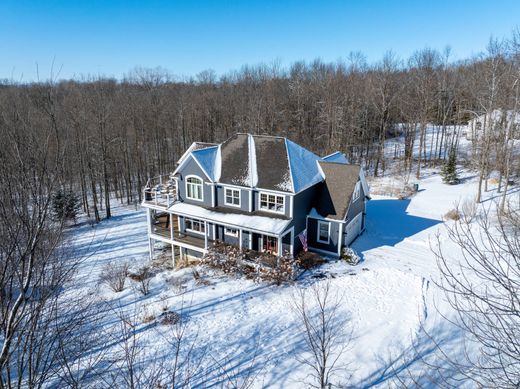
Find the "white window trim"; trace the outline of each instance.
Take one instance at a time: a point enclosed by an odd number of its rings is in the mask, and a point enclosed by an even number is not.
[[[358,200],[360,196],[361,189],[360,188],[360,182],[358,181],[355,186],[353,193],[352,202],[354,202]]]
[[[190,200],[202,202],[204,201],[204,180],[200,177],[196,175],[189,175],[185,177],[185,184],[186,198]],[[200,199],[188,196],[188,179],[191,178],[195,178],[201,181],[201,190],[202,198]]]
[[[241,208],[241,190],[236,188],[232,188],[224,187],[224,203],[229,206]],[[228,203],[227,201],[227,197],[228,197],[226,193],[227,190],[234,191],[238,191],[238,204]],[[233,197],[232,195],[231,197]]]
[[[224,234],[228,236],[234,237],[238,237],[239,233],[239,230],[234,228],[224,227]],[[237,231],[235,233],[229,232],[227,231],[229,230],[233,230]]]
[[[285,214],[286,204],[286,199],[284,195],[280,195],[263,191],[260,191],[258,197],[258,210],[272,213],[281,214]],[[274,196],[275,196],[275,206],[276,204],[276,197],[281,197],[283,200],[283,207],[282,211],[273,210],[267,209],[261,207],[261,200],[262,194]]]
[[[331,243],[330,242],[330,238],[331,222],[320,220],[318,220],[317,223],[317,242],[327,244]],[[323,224],[327,224],[328,229],[327,240],[321,240],[320,237],[320,225]]]
[[[191,219],[192,223],[195,221],[201,224],[202,226],[204,223],[205,222],[199,219],[189,218],[185,218],[184,222],[185,230],[185,231],[197,234],[202,235],[204,236],[206,232],[203,232],[187,228],[186,225],[186,221]]]

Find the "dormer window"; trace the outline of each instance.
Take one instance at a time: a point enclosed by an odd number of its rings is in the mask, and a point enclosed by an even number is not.
[[[186,198],[191,199],[189,200],[203,201],[203,180],[196,176],[188,176],[186,179]]]
[[[271,194],[260,192],[260,204],[259,208],[262,210],[271,212],[280,213],[285,213],[284,199],[285,200],[284,196],[280,195]]]
[[[358,181],[355,186],[352,197],[352,202],[354,202],[358,200],[360,196],[360,182]]]
[[[239,189],[225,188],[225,204],[228,205],[240,207],[240,191]]]

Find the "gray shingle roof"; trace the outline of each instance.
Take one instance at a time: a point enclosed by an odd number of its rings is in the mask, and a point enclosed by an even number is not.
[[[318,203],[316,208],[319,214],[324,217],[337,220],[342,220],[345,216],[348,209],[355,186],[359,178],[360,172],[360,166],[356,165],[333,162],[320,161],[319,164],[324,173],[326,178],[322,186],[321,192],[318,196]]]

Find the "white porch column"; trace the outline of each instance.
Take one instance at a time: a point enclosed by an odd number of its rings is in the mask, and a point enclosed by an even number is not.
[[[149,258],[151,262],[153,259],[153,241],[151,237],[152,229],[152,223],[151,210],[149,207],[147,210],[147,220],[148,234],[149,254]]]
[[[280,235],[278,237],[278,256],[282,257],[281,256],[283,255],[282,248],[282,239]]]
[[[175,247],[173,243],[171,245],[172,252],[172,256],[173,268],[175,269],[176,264],[175,251]]]
[[[338,246],[338,257],[340,257],[341,256],[341,252],[343,243],[343,232],[344,224],[342,223],[340,223],[339,228]]]
[[[204,221],[204,227],[205,235],[204,233],[205,241],[205,248],[207,251],[208,245],[208,234],[207,221]]]
[[[148,240],[149,246],[149,258],[151,262],[153,259],[154,242],[152,238],[150,236]]]
[[[174,238],[174,234],[173,219],[174,221],[173,216],[173,214],[171,214],[169,215],[170,219],[170,233],[171,239],[173,242]]]
[[[239,229],[239,247],[241,251],[242,249],[242,235],[243,237],[242,229]]]

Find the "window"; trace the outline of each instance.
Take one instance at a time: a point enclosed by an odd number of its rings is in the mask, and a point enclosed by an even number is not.
[[[352,202],[357,201],[360,196],[360,182],[358,181],[354,189],[352,197]]]
[[[236,229],[229,228],[225,228],[224,233],[229,236],[238,237],[238,230]]]
[[[284,203],[284,196],[264,193],[260,193],[260,209],[272,212],[283,213],[285,212]]]
[[[276,237],[268,236],[263,236],[263,251],[275,254],[279,253],[278,252],[278,240]]]
[[[203,193],[202,180],[199,178],[195,176],[188,176],[186,179],[186,198],[199,201],[203,201]]]
[[[320,221],[319,220],[318,223],[317,241],[319,242],[328,244],[330,239],[330,222]]]
[[[236,206],[240,206],[240,190],[238,189],[225,188],[225,204],[228,205]]]
[[[203,221],[194,219],[186,218],[185,221],[185,227],[186,231],[188,231],[200,234],[205,234],[205,225]]]

